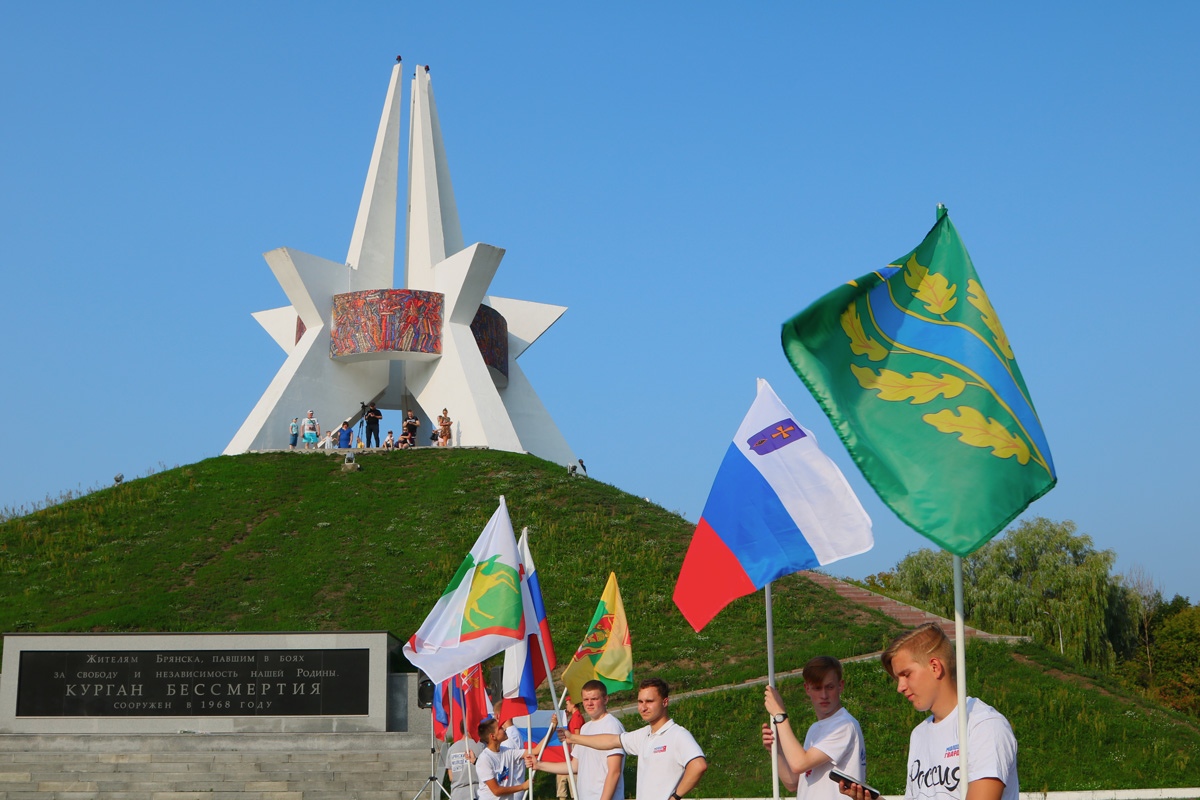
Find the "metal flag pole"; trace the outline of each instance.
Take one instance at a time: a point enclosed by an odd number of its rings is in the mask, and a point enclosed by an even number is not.
[[[955,605],[955,640],[957,683],[957,708],[959,755],[959,776],[958,791],[960,800],[966,799],[969,780],[968,763],[968,725],[966,675],[966,649],[964,615],[962,558],[953,554],[954,597]]]
[[[767,662],[768,670],[768,682],[770,687],[775,688],[775,655],[774,650],[772,585],[769,581],[765,587],[766,621]],[[780,788],[778,762],[779,746],[778,726],[772,718],[770,723],[772,732],[771,766],[772,772],[773,800],[780,800]]]
[[[537,636],[538,648],[542,658],[555,716],[557,721],[559,702],[555,687],[553,675],[549,662],[542,636]],[[569,744],[564,741],[563,746],[567,769],[568,784],[572,798],[578,797],[574,775],[571,769],[571,756]],[[521,533],[527,536],[528,530],[526,526]]]

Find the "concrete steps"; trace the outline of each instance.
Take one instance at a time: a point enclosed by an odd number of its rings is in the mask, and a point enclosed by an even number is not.
[[[411,800],[429,776],[429,737],[402,733],[371,733],[367,734],[74,735],[0,735],[0,800],[236,800]]]
[[[831,590],[846,599],[879,611],[891,617],[907,627],[914,627],[930,622],[937,623],[952,640],[955,635],[955,626],[952,620],[922,610],[893,599],[818,572],[806,571],[803,575],[818,585]],[[967,638],[976,638],[995,641],[1025,641],[1027,637],[1010,636],[988,633],[965,625],[964,633]]]

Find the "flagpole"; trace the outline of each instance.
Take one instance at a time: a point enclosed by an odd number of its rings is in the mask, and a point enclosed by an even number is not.
[[[527,745],[532,744],[532,723],[531,714],[526,714],[527,725],[527,729],[525,741]],[[530,770],[528,775],[529,787],[526,793],[526,797],[532,799],[533,797],[533,780],[537,770]]]
[[[462,723],[464,746],[464,758],[472,754],[470,746],[471,738],[467,730],[466,713],[466,704],[465,691],[460,686],[460,694],[463,698],[463,706]],[[475,796],[473,777],[471,770],[471,760],[466,760],[466,766],[469,790],[472,797]],[[461,674],[453,677],[451,687],[451,723],[453,724],[454,693],[453,690],[454,686],[453,682],[460,681]]]
[[[552,671],[542,637],[539,633],[537,637],[539,651],[541,655],[551,696],[552,704],[555,710],[556,724],[559,704]],[[568,783],[572,798],[578,797],[575,784],[574,776],[571,769],[571,757],[569,744],[563,741],[564,755],[566,760]],[[528,527],[522,529],[522,536],[528,537]]]
[[[968,723],[967,704],[965,638],[962,559],[959,555],[953,555],[954,594],[955,608],[955,638],[957,685],[957,707],[959,755],[959,770],[960,778],[958,786],[960,800],[965,800],[969,781],[968,762]]]
[[[767,662],[769,687],[775,688],[775,662],[773,620],[773,606],[772,585],[769,581],[765,586]],[[780,788],[778,763],[779,743],[777,726],[773,719],[770,721],[772,733],[771,763],[772,773],[773,800],[780,800]]]

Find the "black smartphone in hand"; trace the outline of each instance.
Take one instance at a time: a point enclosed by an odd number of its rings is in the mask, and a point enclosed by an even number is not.
[[[829,778],[840,785],[843,782],[850,784],[854,784],[861,785],[868,794],[872,800],[878,800],[880,795],[880,791],[836,769],[830,769]]]

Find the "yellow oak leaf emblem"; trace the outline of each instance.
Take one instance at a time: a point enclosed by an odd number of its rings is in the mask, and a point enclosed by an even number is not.
[[[851,351],[856,355],[866,355],[870,361],[880,361],[887,357],[889,350],[877,341],[866,334],[858,311],[854,305],[850,305],[842,313],[840,319],[842,328],[850,340]]]
[[[1013,360],[1014,356],[1011,346],[998,318],[997,314],[982,286],[973,279],[968,279],[968,302],[980,311],[982,321],[991,333],[996,346],[1008,360]]]
[[[956,397],[964,391],[966,382],[954,375],[935,376],[925,372],[915,372],[909,377],[893,370],[881,369],[878,374],[866,367],[860,367],[852,364],[850,368],[864,389],[879,391],[878,397],[883,400],[892,401],[902,401],[911,399],[911,404],[924,404],[942,395],[948,399]]]
[[[915,298],[925,304],[925,308],[932,314],[943,315],[949,312],[957,303],[956,293],[957,287],[949,282],[944,275],[929,272],[927,267],[919,264],[914,253],[905,265],[904,278],[905,282],[912,291]]]
[[[944,409],[936,413],[923,415],[922,420],[944,433],[958,434],[960,441],[971,446],[992,449],[992,455],[1001,458],[1015,457],[1022,466],[1030,461],[1030,451],[1025,441],[1013,434],[994,418],[988,418],[975,408],[964,406],[958,406],[956,415],[951,409]]]

